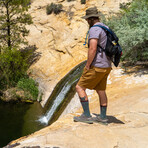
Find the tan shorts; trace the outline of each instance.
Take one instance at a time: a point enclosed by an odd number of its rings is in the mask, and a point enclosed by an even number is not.
[[[88,71],[85,67],[84,69],[81,77],[78,83],[78,85],[84,88],[92,89],[97,90],[104,90],[106,89],[107,79],[108,76],[112,68],[100,68],[92,66]]]

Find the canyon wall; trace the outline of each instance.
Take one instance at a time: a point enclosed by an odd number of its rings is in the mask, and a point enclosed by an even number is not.
[[[114,12],[119,11],[119,4],[123,2],[127,2],[129,0],[87,0],[85,5],[80,3],[82,2],[77,0],[69,2],[66,0],[32,0],[31,7],[29,11],[33,19],[34,24],[28,27],[30,33],[27,39],[30,45],[36,45],[37,51],[40,55],[39,59],[36,63],[32,65],[29,71],[30,75],[39,83],[39,88],[43,93],[43,100],[40,104],[44,105],[56,84],[59,80],[75,66],[81,62],[87,59],[87,47],[84,46],[85,38],[88,28],[87,22],[83,19],[81,17],[85,15],[85,10],[90,7],[96,6],[101,13],[110,15]],[[63,4],[63,11],[57,15],[53,14],[49,15],[46,14],[46,6],[52,3],[52,2],[56,4]]]

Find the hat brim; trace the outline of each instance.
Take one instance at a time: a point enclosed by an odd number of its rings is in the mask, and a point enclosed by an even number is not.
[[[87,19],[91,17],[99,17],[99,15],[87,15],[80,18]]]

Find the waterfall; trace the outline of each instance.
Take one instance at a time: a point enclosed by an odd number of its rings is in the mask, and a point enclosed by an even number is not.
[[[47,125],[52,123],[56,120],[57,120],[60,115],[64,110],[74,95],[75,93],[75,86],[79,79],[82,73],[83,68],[86,63],[86,61],[84,61],[72,69],[57,85],[53,91],[50,97],[49,96],[49,101],[46,103],[45,108],[46,112],[45,113],[39,120],[42,124],[46,124]]]

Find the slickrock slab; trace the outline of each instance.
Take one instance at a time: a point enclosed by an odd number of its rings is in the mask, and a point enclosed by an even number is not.
[[[42,148],[49,147],[54,148],[52,147],[67,148],[148,148],[148,109],[147,111],[148,103],[148,88],[147,81],[142,81],[147,78],[148,78],[148,74],[145,74],[141,79],[138,84],[137,84],[133,78],[136,75],[128,75],[122,74],[122,69],[115,69],[111,72],[109,80],[112,82],[108,86],[107,91],[109,100],[108,111],[108,115],[109,123],[107,126],[98,123],[90,124],[81,123],[77,122],[73,122],[73,116],[82,114],[82,109],[77,110],[77,112],[64,115],[52,125],[41,130],[27,137],[25,137],[16,141],[12,142],[12,144],[16,143],[16,142],[21,144],[15,147],[21,148],[22,147],[28,147],[39,146]],[[91,113],[99,114],[99,102],[95,91],[90,100],[90,107]],[[127,83],[128,79],[132,80],[131,84]],[[118,76],[114,74],[119,72]]]

